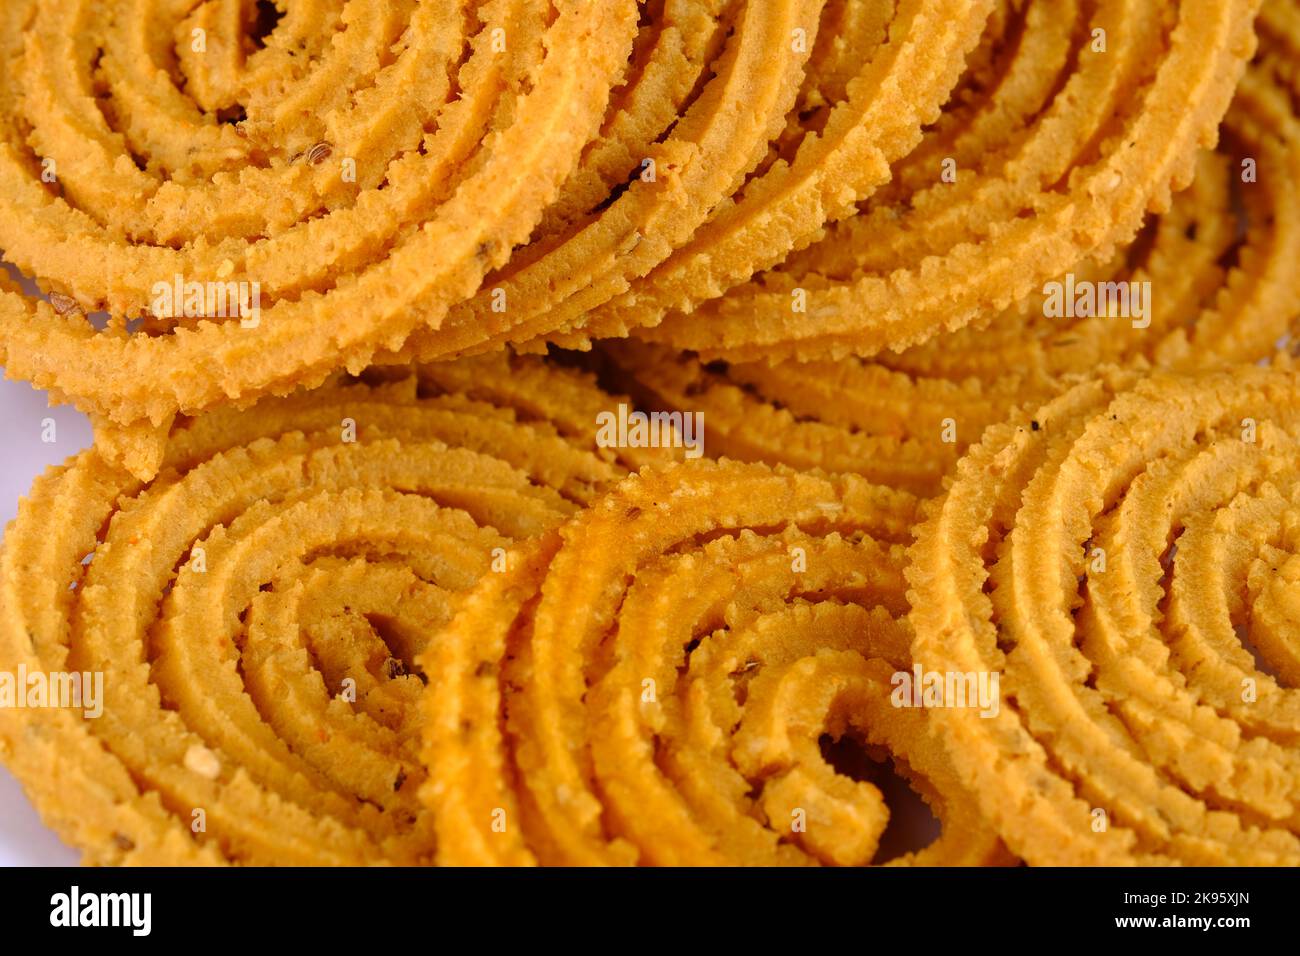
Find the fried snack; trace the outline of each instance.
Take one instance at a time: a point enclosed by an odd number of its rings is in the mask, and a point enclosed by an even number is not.
[[[1086,258],[1108,259],[1118,245],[1131,241],[1147,213],[1167,210],[1171,193],[1189,184],[1197,149],[1214,145],[1217,127],[1255,44],[1252,29],[1257,0],[1186,0],[1182,2],[1105,0],[1097,4],[1031,4],[990,23],[1008,32],[985,37],[998,51],[973,65],[980,74],[958,91],[948,123],[935,126],[913,156],[901,163],[893,187],[868,200],[857,215],[827,228],[824,238],[750,284],[692,310],[683,308],[638,335],[711,357],[742,361],[782,358],[817,359],[870,354],[920,343],[942,329],[959,329],[980,314],[1002,312]],[[944,181],[943,161],[954,161],[955,181]]]
[[[1009,861],[950,772],[924,712],[890,705],[891,675],[909,665],[901,561],[914,516],[915,498],[861,480],[725,462],[693,462],[633,475],[557,529],[512,551],[510,573],[483,577],[420,660],[440,682],[425,698],[427,782],[422,793],[434,812],[439,862],[449,864],[863,864],[873,861],[890,812],[875,785],[836,773],[818,747],[822,736],[849,736],[888,753],[943,820],[943,833],[930,847],[898,859],[900,863],[973,864]]]
[[[507,548],[553,527],[636,465],[672,460],[671,451],[597,449],[590,424],[594,412],[616,401],[577,372],[501,355],[378,382],[333,382],[315,391],[264,401],[248,412],[218,409],[172,427],[158,478],[144,485],[89,450],[40,477],[6,532],[0,558],[0,660],[5,672],[102,674],[101,715],[88,718],[82,709],[0,709],[0,754],[49,825],[94,864],[352,864],[428,862],[435,851],[433,823],[416,794],[427,774],[419,758],[421,701],[430,678],[413,665],[429,638],[448,618],[451,596],[486,574],[504,572]]]
[[[627,334],[628,329],[657,321],[669,308],[686,308],[744,281],[820,237],[826,222],[844,218],[890,177],[890,166],[918,143],[923,125],[935,121],[992,6],[991,0],[904,0],[896,6],[846,2],[797,5],[783,2],[746,5],[744,28],[762,11],[767,47],[753,49],[752,80],[742,85],[729,75],[732,64],[707,85],[666,144],[647,153],[671,177],[656,187],[636,180],[591,224],[537,263],[516,272],[514,261],[505,271],[504,289],[519,288],[525,311],[489,317],[485,301],[470,302],[465,319],[470,326],[457,347],[483,349],[506,341],[539,349],[547,342],[585,348],[592,338]],[[694,112],[716,107],[731,127],[737,116],[765,115],[768,124],[745,140],[711,143],[694,131]],[[418,335],[403,356],[426,358],[446,345]],[[493,339],[477,343],[477,326],[496,318]],[[613,241],[592,252],[587,236],[607,233]],[[745,37],[737,33],[737,66],[746,61]],[[780,97],[759,95],[780,79],[785,84]],[[801,86],[797,68],[809,60]],[[687,152],[666,152],[675,142]]]
[[[1045,395],[1043,387],[1066,374],[1087,372],[1103,364],[1144,364],[1181,369],[1255,361],[1269,356],[1293,330],[1300,309],[1300,281],[1291,265],[1300,251],[1300,120],[1293,105],[1300,89],[1293,71],[1286,67],[1295,42],[1262,31],[1258,56],[1243,78],[1223,126],[1223,140],[1217,152],[1200,155],[1193,187],[1175,197],[1169,213],[1149,218],[1136,242],[1113,256],[1076,270],[1076,279],[1095,282],[1150,282],[1150,313],[1145,322],[1126,316],[1048,317],[1041,289],[1024,309],[1000,315],[984,328],[967,328],[896,355],[882,354],[877,362],[909,375],[981,380],[1022,401]],[[1294,3],[1271,3],[1265,10],[1299,9]]]
[[[1300,703],[1295,686],[1297,620],[1293,583],[1300,524],[1300,376],[1292,369],[1245,367],[1193,375],[1104,372],[1035,410],[993,427],[959,464],[953,483],[918,533],[907,570],[915,660],[935,671],[1000,673],[1001,707],[991,720],[955,708],[934,711],[951,760],[1008,846],[1030,864],[1102,864],[1295,865],[1300,862],[1300,757],[1294,747]]]
[[[188,0],[17,0],[0,6],[0,365],[89,415],[97,445],[39,478],[0,546],[0,754],[51,827],[94,864],[701,865],[1300,864],[1300,601],[1300,378],[1292,339],[1300,309],[1300,0],[546,0]],[[896,856],[897,808],[878,785],[891,765],[935,813],[942,833],[929,847]],[[637,406],[703,414],[661,449],[610,438],[601,419]],[[11,703],[14,678],[102,681],[98,704]],[[1051,284],[1144,291],[1145,312],[1075,311]],[[897,697],[912,673],[978,681],[981,705]]]
[[[1201,154],[1193,186],[1175,196],[1169,213],[1150,217],[1134,242],[1105,261],[1076,266],[1075,279],[1080,283],[1149,283],[1149,314],[1140,322],[1119,314],[1048,318],[1041,291],[1020,307],[898,353],[834,361],[705,363],[691,354],[636,341],[604,343],[599,351],[613,366],[613,380],[647,406],[702,410],[712,451],[736,458],[852,472],[926,496],[937,494],[959,455],[991,424],[1004,420],[1014,405],[1043,403],[1066,383],[1104,364],[1182,369],[1255,361],[1290,348],[1300,310],[1300,187],[1300,123],[1292,104],[1300,95],[1286,33],[1269,27],[1280,11],[1298,9],[1295,5],[1273,4],[1266,8],[1259,55],[1244,77],[1226,119],[1220,149]]]
[[[166,428],[174,414],[319,384],[340,367],[358,372],[378,350],[398,348],[417,326],[434,327],[531,233],[599,129],[611,88],[621,80],[638,22],[634,0],[608,2],[489,0],[479,5],[362,0],[300,3],[261,38],[241,17],[253,4],[167,5],[148,0],[46,4],[17,0],[0,11],[0,56],[7,79],[0,91],[0,243],[7,260],[51,293],[51,302],[0,289],[0,358],[7,370],[115,426]],[[122,437],[137,472],[147,478],[150,462],[136,443],[153,440]],[[186,303],[158,304],[172,281]],[[87,317],[98,309],[109,313],[104,330]],[[191,309],[190,284],[199,286],[201,301]]]

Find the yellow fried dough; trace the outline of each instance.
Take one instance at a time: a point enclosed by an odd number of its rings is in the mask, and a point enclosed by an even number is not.
[[[38,477],[0,543],[0,756],[50,828],[94,865],[698,866],[1300,865],[1300,370],[1300,0],[127,0],[0,4],[0,366],[90,419],[95,445]]]
[[[39,478],[5,535],[0,560],[0,661],[6,674],[86,674],[103,683],[95,714],[75,707],[0,708],[0,754],[53,830],[97,864],[361,864],[430,862],[437,848],[431,819],[416,795],[427,774],[419,756],[422,697],[438,676],[420,672],[414,662],[450,612],[450,597],[486,574],[504,574],[508,547],[547,531],[627,472],[622,451],[601,448],[574,423],[617,401],[577,373],[538,362],[493,357],[460,366],[472,387],[435,371],[371,383],[339,382],[239,411],[223,409],[177,423],[165,439],[158,477],[145,485],[88,450]],[[671,460],[672,451],[642,450],[640,460]]]
[[[1292,674],[1297,620],[1286,591],[1296,544],[1298,384],[1294,370],[1247,367],[1196,375],[1112,373],[1079,385],[1038,409],[991,428],[957,467],[955,480],[921,528],[908,567],[914,659],[933,671],[1000,673],[1001,707],[990,720],[957,708],[934,711],[952,761],[1009,847],[1031,864],[1296,865],[1300,860],[1300,767],[1293,744],[1300,699],[1285,675]]]
[[[1250,0],[1193,0],[1177,3],[1116,1],[1066,7],[1078,21],[1064,37],[1055,5],[1025,19],[1034,41],[1022,48],[1028,74],[1045,74],[1043,81],[1019,81],[1016,62],[991,103],[966,102],[966,166],[949,150],[931,157],[913,190],[868,199],[860,214],[829,228],[819,244],[835,267],[823,274],[816,264],[824,253],[816,245],[786,268],[772,268],[750,284],[692,309],[684,306],[639,336],[730,360],[814,359],[873,354],[922,342],[942,329],[957,329],[985,313],[1005,310],[1088,257],[1105,258],[1135,235],[1147,212],[1167,209],[1171,193],[1190,182],[1196,149],[1214,144],[1218,125],[1255,45],[1252,24],[1258,4]],[[942,138],[951,131],[939,126],[932,135]]]
[[[191,48],[248,43],[243,35],[172,21],[177,8],[147,0],[63,4],[10,3],[4,10],[6,86],[0,111],[1,246],[8,261],[78,307],[70,311],[6,290],[0,296],[0,357],[9,372],[120,426],[164,425],[171,415],[318,384],[341,366],[358,372],[378,350],[398,347],[417,326],[435,326],[530,234],[598,128],[611,88],[623,73],[636,25],[634,2],[557,4],[497,0],[478,5],[355,0],[342,5],[336,42],[321,43],[309,66],[285,76],[278,68],[303,18],[286,18],[241,68],[224,53],[221,60],[248,86],[235,107],[205,112],[181,90],[185,79],[167,73],[174,28],[192,35]],[[200,302],[162,302],[170,284],[199,287]],[[109,328],[98,329],[85,314],[107,309]]]
[[[432,771],[422,791],[437,820],[439,862],[451,864],[862,864],[872,862],[890,814],[879,788],[835,771],[818,747],[822,736],[853,738],[890,754],[941,818],[944,832],[933,844],[896,862],[981,865],[1010,859],[984,826],[948,767],[923,711],[894,708],[890,701],[892,674],[908,665],[900,562],[916,500],[852,477],[837,478],[733,463],[694,462],[633,475],[563,525],[513,552],[510,573],[484,577],[421,658],[425,670],[442,676],[439,691],[425,696],[426,761]]]
[[[1022,306],[899,353],[841,360],[709,363],[666,346],[634,341],[604,343],[600,353],[613,367],[612,378],[645,405],[702,412],[713,451],[741,459],[854,472],[925,495],[936,494],[962,451],[1015,406],[1044,401],[1062,386],[1104,364],[1187,369],[1258,360],[1295,349],[1290,339],[1300,315],[1300,276],[1292,265],[1300,254],[1300,122],[1292,104],[1299,89],[1282,65],[1287,45],[1266,33],[1256,62],[1248,69],[1224,124],[1224,140],[1217,151],[1202,153],[1192,187],[1175,196],[1169,212],[1150,217],[1135,241],[1104,261],[1079,264],[1069,280],[1083,286],[1145,289],[1142,318],[1119,314],[1047,315],[1047,300],[1040,292]]]

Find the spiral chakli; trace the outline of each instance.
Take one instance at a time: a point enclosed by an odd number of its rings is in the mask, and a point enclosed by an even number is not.
[[[1171,194],[1191,181],[1196,150],[1215,144],[1217,129],[1255,45],[1253,26],[1259,0],[1083,0],[1065,3],[1007,2],[999,5],[943,116],[894,168],[891,183],[862,202],[858,214],[827,226],[823,237],[729,294],[674,313],[638,335],[714,358],[741,360],[840,358],[902,348],[1010,307],[1087,257],[1108,258],[1117,246],[1134,238],[1147,213],[1167,210]]]
[[[775,263],[879,186],[942,106],[991,0],[909,0],[897,7],[820,0],[607,2],[316,0],[279,4],[279,20],[269,25],[251,0],[173,5],[144,0],[47,4],[18,0],[3,11],[5,82],[0,89],[0,245],[8,262],[50,294],[48,301],[0,284],[0,359],[9,371],[96,416],[102,449],[145,479],[153,473],[170,416],[321,383],[334,370],[484,351],[586,323],[587,313],[612,300],[678,302],[730,286]],[[158,292],[176,277],[177,298],[190,283],[259,293],[257,311],[155,305]],[[654,290],[633,294],[632,285],[654,273]]]
[[[254,2],[161,3],[154,0],[77,0],[55,4],[15,0],[0,11],[0,198],[0,245],[7,261],[50,293],[49,301],[23,294],[8,282],[0,290],[0,358],[7,370],[117,426],[166,425],[173,414],[318,384],[337,369],[361,370],[379,350],[398,348],[417,327],[434,328],[530,235],[598,130],[613,88],[624,74],[638,20],[635,0],[437,2],[309,0],[281,5],[278,23],[261,25]],[[159,296],[176,277],[214,295],[189,309],[174,301],[160,313]],[[132,460],[136,473],[147,478],[157,462]],[[254,282],[260,305],[251,313]]]
[[[541,348],[546,341],[582,348],[593,338],[626,335],[628,330],[658,321],[667,310],[686,308],[740,284],[818,238],[826,222],[844,218],[891,177],[891,166],[919,143],[923,126],[936,121],[990,10],[993,0],[908,0],[895,4],[838,0],[763,0],[722,12],[731,32],[716,58],[677,67],[671,76],[696,80],[698,88],[680,99],[680,120],[668,113],[639,122],[661,139],[637,140],[622,174],[599,217],[571,237],[563,236],[504,269],[507,289],[518,289],[527,311],[503,316],[493,339]],[[651,185],[637,175],[643,155],[669,174],[669,187]],[[464,340],[472,346],[477,325],[487,319],[487,297],[481,296]],[[671,29],[689,3],[664,3],[666,29]],[[418,335],[409,354],[428,358],[428,350]]]
[[[1136,326],[1129,316],[1046,317],[1042,293],[980,325],[958,330],[902,352],[842,360],[710,363],[664,346],[635,342],[604,343],[601,352],[613,364],[613,379],[649,406],[702,411],[709,430],[709,445],[716,453],[744,459],[853,472],[924,495],[937,494],[962,451],[1018,405],[1037,404],[1102,364],[1190,369],[1258,360],[1295,350],[1290,338],[1300,317],[1300,275],[1293,265],[1300,256],[1300,122],[1293,104],[1300,100],[1296,40],[1285,19],[1300,16],[1300,3],[1268,2],[1260,19],[1260,50],[1238,88],[1218,151],[1202,153],[1193,185],[1175,197],[1168,213],[1150,216],[1135,240],[1104,261],[1079,264],[1073,271],[1079,283],[1150,283],[1149,316]]]
[[[1296,577],[1300,570],[1300,379],[1294,371],[1250,366],[1199,375],[1104,373],[1035,410],[993,427],[959,464],[950,489],[921,528],[907,567],[916,660],[935,672],[1000,672],[1001,708],[988,720],[956,708],[933,711],[958,774],[979,796],[980,807],[1012,850],[1031,864],[1102,864],[1295,865],[1300,862],[1300,758],[1294,746],[1300,714]]]
[[[511,543],[543,534],[634,467],[671,459],[672,451],[625,452],[595,447],[592,418],[615,401],[577,373],[532,361],[493,357],[384,381],[332,383],[312,392],[265,400],[246,412],[218,409],[173,427],[158,478],[145,485],[88,450],[40,477],[7,530],[0,559],[0,660],[5,672],[102,674],[104,696],[99,717],[74,708],[0,709],[0,754],[52,828],[97,864],[351,864],[428,862],[435,852],[434,829],[417,793],[427,774],[419,755],[421,700],[431,679],[414,662],[450,612],[450,598],[485,574],[503,574]]]
[[[451,864],[863,864],[873,861],[890,812],[876,785],[836,771],[819,746],[823,738],[851,739],[894,764],[930,804],[944,827],[936,842],[897,861],[926,864],[990,864],[1010,860],[955,777],[924,710],[897,708],[890,701],[892,675],[909,664],[901,561],[916,507],[915,498],[861,480],[703,460],[637,473],[558,528],[513,552],[510,573],[483,577],[421,658],[426,672],[439,675],[425,699],[427,780],[423,794],[434,812],[439,862]]]

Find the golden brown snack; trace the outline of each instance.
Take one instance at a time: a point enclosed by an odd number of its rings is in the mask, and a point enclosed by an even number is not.
[[[493,0],[480,4],[357,0],[303,4],[263,38],[210,3],[196,9],[148,0],[43,4],[19,0],[0,11],[0,56],[7,79],[0,93],[0,245],[9,261],[57,296],[53,303],[0,289],[0,358],[7,370],[117,426],[165,428],[173,414],[318,384],[340,367],[358,372],[378,350],[398,348],[417,326],[434,327],[532,232],[599,127],[610,92],[623,73],[637,24],[634,0],[603,3]],[[148,455],[122,455],[143,476],[148,476]],[[108,311],[108,327],[100,331],[84,313]]]
[[[6,532],[0,558],[0,669],[7,674],[102,674],[97,717],[75,708],[0,708],[0,754],[55,832],[98,864],[352,864],[428,862],[436,849],[431,822],[416,794],[426,774],[419,757],[420,706],[428,679],[413,663],[448,614],[450,595],[505,567],[506,548],[554,526],[635,465],[671,459],[672,452],[597,449],[590,424],[594,411],[617,402],[578,374],[538,362],[496,356],[373,384],[338,382],[239,412],[227,408],[177,423],[167,437],[159,476],[145,485],[88,450],[40,477]]]
[[[437,820],[439,862],[451,864],[865,864],[873,860],[890,812],[878,787],[836,772],[818,747],[821,736],[847,736],[890,754],[945,824],[939,840],[897,863],[977,864],[1010,860],[973,811],[922,711],[896,708],[890,702],[892,674],[909,665],[900,562],[916,504],[913,498],[860,480],[723,462],[692,462],[634,474],[557,529],[511,553],[509,574],[484,577],[421,658],[426,671],[441,675],[437,691],[425,697],[428,779],[423,792]]]
[[[925,125],[936,120],[992,5],[991,0],[906,0],[896,5],[868,3],[825,4],[821,24],[808,4],[774,30],[754,69],[762,76],[780,77],[793,48],[798,64],[805,54],[811,60],[792,111],[788,100],[764,132],[772,148],[760,138],[715,155],[701,148],[676,173],[677,159],[669,162],[676,218],[693,225],[684,233],[637,214],[634,200],[647,185],[635,181],[609,212],[631,211],[618,234],[625,240],[614,275],[590,286],[575,281],[574,262],[551,255],[540,264],[537,280],[527,272],[516,279],[525,291],[526,313],[499,317],[493,338],[481,345],[462,333],[460,347],[483,348],[506,341],[539,349],[547,342],[583,348],[595,337],[626,335],[629,329],[655,322],[669,309],[684,308],[721,293],[821,237],[826,222],[842,219],[890,178],[890,166],[915,146]],[[692,186],[694,178],[714,181],[746,159],[743,175],[711,195]],[[754,89],[736,90],[741,116],[757,107]],[[418,336],[410,354],[428,358],[428,345]],[[765,18],[775,19],[784,4],[763,5]],[[481,306],[473,317],[484,320]]]
[[[916,661],[937,672],[1000,673],[1001,708],[991,720],[954,708],[934,712],[953,762],[1006,844],[1030,864],[1102,864],[1297,865],[1300,861],[1300,759],[1294,747],[1300,701],[1294,682],[1298,624],[1293,592],[1300,514],[1300,380],[1294,370],[1245,367],[1195,375],[1106,373],[989,431],[959,464],[952,486],[920,530],[907,570]]]
[[[1293,340],[1300,303],[1300,0],[183,0],[13,0],[0,6],[0,365],[89,415],[97,445],[39,477],[0,546],[0,754],[57,834],[96,864],[698,865],[1300,864],[1300,381]],[[624,439],[625,391],[639,408],[701,414],[659,448]],[[911,785],[942,829],[926,848],[898,855],[899,806],[886,789]],[[925,675],[979,690],[980,705],[928,697]],[[76,679],[96,694],[53,700]]]
[[[917,165],[902,164],[897,187],[868,200],[858,215],[829,228],[818,243],[744,287],[690,311],[687,306],[637,335],[715,357],[737,360],[835,358],[901,348],[1009,307],[1087,257],[1105,258],[1135,235],[1147,213],[1167,210],[1171,194],[1190,182],[1196,151],[1215,143],[1218,124],[1254,47],[1255,0],[1185,0],[1181,2],[1109,0],[1094,4],[1028,4],[1016,17],[991,19],[993,27],[1009,28],[1009,44],[989,36],[1013,61],[994,65],[994,93],[955,102],[961,120],[931,130],[942,149],[919,148]],[[944,181],[944,160],[952,160],[953,181]]]
[[[689,353],[636,341],[603,343],[599,353],[613,365],[611,380],[635,394],[642,405],[703,411],[710,449],[735,458],[858,473],[924,495],[936,494],[960,453],[1015,406],[1045,401],[1069,379],[1088,375],[1101,364],[1187,369],[1258,360],[1291,348],[1300,307],[1300,175],[1300,121],[1292,105],[1300,94],[1284,34],[1266,31],[1227,116],[1219,150],[1201,155],[1192,187],[1174,197],[1169,213],[1150,217],[1134,242],[1103,262],[1079,264],[1071,273],[1077,286],[1117,283],[1143,291],[1144,316],[1105,314],[1049,317],[1041,290],[1020,307],[904,351],[838,361],[705,363]],[[1270,4],[1265,28],[1278,12],[1295,6]]]

